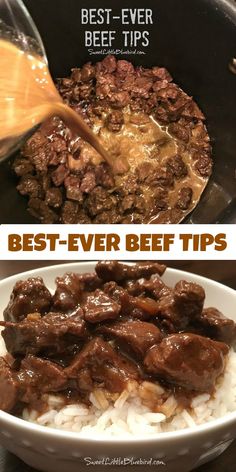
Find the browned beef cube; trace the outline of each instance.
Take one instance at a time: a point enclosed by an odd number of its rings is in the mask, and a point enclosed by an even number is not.
[[[95,270],[100,278],[105,281],[117,281],[117,282],[133,278],[138,279],[144,277],[149,277],[153,274],[157,274],[162,275],[167,267],[156,262],[141,262],[134,265],[128,265],[121,263],[117,261],[102,261],[97,263]]]
[[[49,311],[51,306],[52,301],[52,297],[49,291],[44,284],[42,277],[37,277],[33,278],[30,278],[24,281],[18,281],[15,285],[12,292],[8,306],[4,309],[4,320],[9,321],[17,322],[24,319],[29,313],[37,312],[43,315]]]
[[[21,363],[21,368],[18,375],[18,379],[20,383],[20,386],[23,392],[21,400],[24,402],[27,402],[31,400],[32,394],[37,393],[42,393],[57,392],[66,388],[67,378],[64,371],[61,367],[54,363],[48,360],[39,358],[29,355]]]
[[[99,278],[95,272],[89,272],[91,273],[76,274],[78,278],[78,279],[83,286],[83,290],[90,291],[88,292],[93,291],[102,286],[102,280],[100,279]]]
[[[89,193],[86,202],[86,207],[90,215],[93,217],[102,212],[105,211],[114,209],[117,203],[117,200],[115,196],[110,194],[103,188],[99,186],[97,186]]]
[[[116,69],[116,60],[115,56],[111,55],[107,55],[102,61],[102,62],[97,64],[97,66],[100,65],[102,66],[102,70],[103,70],[107,73],[111,73],[115,71]]]
[[[56,311],[65,313],[73,310],[78,304],[81,299],[81,295],[83,290],[83,283],[82,285],[78,274],[72,273],[67,273],[62,277],[56,277],[56,289],[55,293],[53,297],[53,307]]]
[[[117,322],[110,324],[104,325],[98,328],[98,332],[107,336],[111,339],[115,339],[121,346],[121,348],[136,355],[138,358],[142,359],[146,353],[149,348],[155,344],[157,344],[162,340],[162,335],[160,331],[154,324],[146,322],[133,320],[121,322]]]
[[[29,160],[22,157],[17,157],[15,161],[13,163],[12,167],[18,177],[20,177],[26,174],[29,174],[33,172],[33,166],[31,162]]]
[[[58,216],[56,212],[51,209],[46,202],[38,198],[30,198],[29,203],[29,213],[32,215],[36,218],[40,219],[41,222],[45,224],[50,224],[54,223],[58,220]]]
[[[50,206],[54,208],[58,208],[61,207],[62,203],[62,193],[60,189],[59,188],[51,187],[46,192],[45,198],[45,202]]]
[[[17,186],[17,190],[23,195],[27,195],[31,197],[37,197],[41,196],[41,187],[39,182],[38,181],[37,177],[30,175],[25,174],[21,179],[20,182]]]
[[[82,82],[87,82],[94,78],[95,76],[95,67],[89,62],[82,67],[80,77]]]
[[[13,409],[18,400],[18,395],[19,387],[17,379],[13,372],[12,372],[10,367],[4,359],[4,358],[0,357],[0,409],[4,411],[9,412]]]
[[[189,390],[193,390],[201,392],[211,392],[217,378],[224,371],[225,361],[224,357],[228,352],[228,348],[226,344],[220,343],[198,335],[189,333],[182,333],[169,336],[163,339],[161,343],[151,348],[146,355],[144,361],[144,365],[147,372],[173,385],[183,387]]]
[[[138,297],[134,297],[130,295],[125,289],[121,287],[115,282],[109,282],[104,285],[104,291],[112,298],[118,302],[121,306],[121,315],[127,315],[133,318],[137,318],[143,320],[148,319],[156,316],[159,310],[159,306],[157,302],[150,298]]]
[[[74,201],[72,201],[66,200],[62,208],[61,219],[62,223],[67,224],[75,224],[79,223],[79,212],[80,208],[78,203]]]
[[[184,187],[180,189],[178,193],[178,199],[177,197],[176,207],[182,210],[187,210],[189,207],[192,201],[193,191],[191,187]]]
[[[203,177],[208,177],[211,175],[212,171],[213,162],[210,156],[209,156],[206,155],[201,157],[196,161],[195,166],[196,171]]]
[[[117,75],[123,78],[124,80],[126,77],[126,76],[134,73],[134,68],[130,61],[123,60],[118,60],[117,63],[116,67],[116,71]]]
[[[50,313],[41,318],[34,315],[30,315],[22,321],[17,323],[7,322],[0,322],[6,328],[1,332],[6,345],[7,351],[11,353],[14,357],[26,355],[30,354],[45,353],[49,356],[63,353],[69,351],[71,347],[82,339],[86,338],[88,334],[85,321],[82,319],[83,313],[81,309],[74,315],[67,315],[59,313]]]
[[[108,115],[107,120],[107,129],[113,132],[118,132],[121,130],[122,126],[124,123],[124,119],[122,111],[118,110],[114,110]]]
[[[55,186],[59,186],[62,185],[66,177],[68,176],[69,172],[69,171],[65,165],[62,164],[58,166],[55,171],[53,171],[51,176],[52,178],[52,180]]]
[[[114,176],[109,166],[105,163],[101,163],[101,164],[95,166],[94,170],[96,178],[96,181],[97,185],[100,185],[105,188],[111,188],[115,186]]]
[[[171,170],[176,178],[179,179],[186,176],[188,173],[187,167],[183,160],[181,156],[175,155],[177,156],[170,157],[167,161],[167,165]]]
[[[88,295],[85,304],[83,304],[84,318],[87,321],[91,323],[98,323],[102,321],[112,319],[116,319],[120,313],[121,305],[119,304],[107,295],[101,290],[97,289],[92,294]]]
[[[94,383],[103,385],[107,389],[112,392],[122,392],[126,386],[129,380],[138,380],[139,376],[138,367],[132,362],[125,357],[115,351],[109,344],[98,337],[87,343],[80,353],[77,354],[70,366],[65,369],[65,372],[68,378],[77,379],[80,390],[83,385],[83,391],[91,391],[94,387]],[[80,383],[80,378],[82,378],[82,386]]]
[[[169,133],[181,141],[182,141],[186,143],[189,141],[190,134],[189,132],[189,128],[186,126],[182,125],[178,123],[171,123],[168,128]]]
[[[226,343],[226,344],[233,345],[236,343],[236,323],[232,320],[224,316],[220,311],[215,308],[210,307],[203,310],[199,320],[199,325],[209,337]]]
[[[87,172],[86,172],[82,180],[81,184],[80,189],[82,193],[88,193],[88,194],[95,188],[96,184],[95,172],[91,170]]]
[[[175,305],[178,310],[182,315],[190,318],[199,317],[202,311],[205,298],[205,292],[203,288],[199,285],[195,283],[188,282],[181,280],[175,285],[174,292],[174,299]]]
[[[124,286],[130,294],[134,296],[143,295],[150,297],[156,300],[158,300],[169,294],[171,290],[161,279],[158,274],[154,274],[148,280],[144,278],[139,279],[135,281],[131,281],[129,280],[125,282]]]
[[[184,281],[178,282],[173,290],[164,290],[159,300],[158,317],[161,321],[162,326],[170,333],[185,329],[196,319],[198,319],[202,311],[205,297],[205,293],[202,287],[197,284]]]
[[[69,175],[65,178],[64,183],[66,190],[66,197],[69,199],[74,200],[80,202],[84,201],[83,200],[82,192],[80,188],[80,178],[77,176],[73,175]]]

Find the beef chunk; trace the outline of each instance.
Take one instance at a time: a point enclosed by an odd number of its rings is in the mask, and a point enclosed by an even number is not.
[[[203,288],[199,285],[195,283],[187,282],[182,280],[175,285],[174,294],[174,302],[177,309],[183,316],[187,316],[191,319],[199,317],[202,311],[205,298],[205,292]]]
[[[149,277],[154,274],[162,275],[167,267],[156,262],[141,262],[134,265],[128,265],[121,263],[117,261],[102,261],[98,262],[95,268],[97,274],[102,280],[107,281],[122,281],[128,279],[138,279],[142,277]]]
[[[236,323],[232,320],[224,316],[220,311],[215,308],[211,307],[203,310],[201,315],[197,324],[203,331],[209,337],[218,341],[222,341],[229,345],[234,345],[236,342]]]
[[[127,315],[133,318],[137,318],[143,320],[148,319],[157,315],[159,307],[157,303],[153,299],[146,297],[134,297],[130,295],[125,289],[116,284],[116,282],[109,282],[104,285],[104,290],[107,294],[121,305],[121,311],[122,315]]]
[[[91,95],[93,91],[93,87],[91,83],[90,82],[86,83],[76,84],[73,89],[72,94],[73,101],[78,102],[85,100],[89,100]],[[80,110],[80,105],[79,108]]]
[[[126,77],[126,76],[134,73],[134,69],[133,65],[129,62],[125,60],[118,60],[117,63],[117,67],[116,71],[117,75],[123,79],[123,81]]]
[[[102,61],[96,65],[97,72],[104,71],[102,72],[110,73],[114,72],[116,69],[116,60],[115,56],[111,55],[107,55]]]
[[[65,179],[64,183],[66,190],[66,198],[80,202],[84,201],[83,200],[82,191],[80,187],[81,182],[79,177],[74,175],[68,175]]]
[[[153,178],[153,172],[155,172],[155,168],[153,164],[147,161],[146,161],[142,163],[136,168],[136,172],[138,177],[139,182],[145,182],[151,175]]]
[[[90,215],[93,217],[100,213],[104,211],[111,210],[116,206],[117,200],[116,202],[116,197],[108,193],[106,190],[99,186],[97,186],[88,196],[86,202],[86,207],[88,210]]]
[[[177,201],[176,203],[176,207],[179,209],[184,210],[188,209],[192,201],[193,191],[191,187],[183,187],[179,190],[178,195]]]
[[[110,94],[109,101],[110,105],[114,108],[123,108],[127,106],[130,102],[130,97],[129,93],[125,91],[120,91],[122,92],[112,92],[114,93]]]
[[[187,103],[182,113],[182,116],[185,117],[190,118],[194,118],[198,120],[205,120],[205,118],[203,114],[196,103],[192,100]]]
[[[208,156],[207,155],[200,157],[196,162],[195,167],[196,171],[203,177],[208,177],[211,175],[212,171],[212,167],[213,163],[211,158]]]
[[[55,186],[59,186],[62,185],[65,179],[69,173],[69,171],[65,165],[62,164],[58,166],[55,171],[53,171],[51,176],[52,178],[52,180]]]
[[[30,401],[33,393],[39,394],[38,392],[44,393],[55,392],[62,390],[66,387],[67,379],[63,369],[54,363],[48,360],[42,359],[29,355],[21,362],[21,368],[18,377],[20,384],[20,386],[24,393],[22,396],[22,401],[26,402]]]
[[[23,175],[17,187],[17,190],[23,195],[27,195],[31,197],[37,197],[41,195],[41,187],[38,181],[37,177],[36,177],[29,175]]]
[[[107,120],[107,129],[113,132],[117,132],[121,130],[122,126],[124,123],[123,113],[119,110],[114,110],[108,115]]]
[[[157,210],[162,211],[163,211],[167,210],[169,205],[168,202],[168,192],[164,189],[160,188],[156,188],[153,192],[153,196],[151,200],[151,210],[150,215],[152,215],[155,217]]]
[[[55,153],[52,147],[51,148],[51,143],[46,143],[48,144],[38,147],[34,152],[27,154],[26,155],[24,151],[24,156],[26,156],[33,165],[35,168],[37,172],[46,172],[50,160],[52,160],[55,154]]]
[[[56,289],[55,293],[53,297],[53,307],[56,311],[64,313],[71,312],[80,301],[83,289],[83,285],[78,275],[74,273],[67,273],[62,277],[56,277]]]
[[[164,338],[162,342],[156,346],[153,346],[148,352],[144,360],[144,365],[148,373],[153,374],[165,381],[173,385],[179,386],[191,390],[202,392],[212,391],[217,377],[224,371],[224,356],[228,353],[228,348],[226,345],[195,334],[186,333],[176,334]]]
[[[132,85],[131,95],[135,97],[137,97],[148,98],[150,94],[150,90],[151,90],[153,84],[153,80],[151,78],[147,77],[137,77],[134,82],[133,87]]]
[[[80,74],[80,78],[83,82],[87,82],[94,78],[95,76],[95,67],[90,63],[86,63],[82,68]]]
[[[176,178],[179,179],[186,176],[188,173],[187,167],[183,160],[180,156],[177,155],[172,157],[167,160],[167,165],[170,169]]]
[[[43,223],[46,224],[50,224],[55,223],[58,219],[58,215],[50,208],[49,207],[46,202],[38,198],[30,198],[29,203],[29,213],[33,216],[38,219]]]
[[[99,185],[100,185],[105,188],[111,188],[115,186],[114,176],[113,175],[109,166],[105,163],[101,163],[101,164],[95,166],[94,170],[96,179],[96,184]]]
[[[57,134],[54,134],[52,138],[52,149],[57,153],[62,153],[63,151],[67,151],[67,147],[65,139],[61,136]]]
[[[205,297],[205,293],[201,286],[197,284],[184,281],[179,281],[176,285],[173,291],[164,291],[159,301],[158,317],[162,322],[163,327],[169,332],[173,332],[184,329],[191,324],[192,320],[197,318],[200,316],[203,306]]]
[[[93,291],[102,286],[102,280],[99,278],[95,272],[92,272],[90,273],[76,274],[79,281],[83,287],[83,291],[84,290],[88,292]]]
[[[139,371],[135,364],[120,354],[117,353],[109,344],[98,337],[87,343],[80,353],[77,354],[70,366],[65,369],[65,372],[68,377],[73,379],[77,379],[78,387],[89,391],[94,388],[94,382],[102,385],[110,391],[113,392],[122,392],[125,388],[129,380],[137,380],[139,377]],[[86,372],[87,382],[84,382],[84,374]],[[83,384],[80,384],[80,378],[82,378]]]
[[[62,208],[61,221],[65,224],[75,224],[79,223],[79,210],[80,208],[78,203],[74,201],[70,201],[66,200]]]
[[[17,176],[20,177],[27,174],[31,174],[33,171],[33,167],[32,163],[28,161],[29,160],[22,157],[17,157],[12,166],[13,169]]]
[[[171,82],[172,80],[172,78],[168,71],[163,67],[153,67],[152,72],[154,76],[157,80],[166,80],[167,82]]]
[[[91,323],[97,323],[106,320],[112,319],[116,319],[120,312],[121,307],[118,303],[113,300],[101,290],[97,289],[97,290],[87,297],[86,302],[83,306],[84,316],[85,320]]]
[[[178,123],[171,123],[168,128],[169,133],[181,141],[188,143],[190,137],[190,133],[188,127],[182,125]]]
[[[153,173],[152,172],[146,180],[146,183],[152,186],[160,186],[166,188],[172,188],[174,183],[174,175],[170,167],[159,167],[161,168],[156,168]]]
[[[47,353],[47,356],[58,354],[62,354],[71,350],[74,344],[87,336],[86,323],[82,318],[83,312],[78,310],[76,314],[70,316],[59,313],[49,313],[42,318],[30,315],[22,321],[17,323],[7,322],[0,322],[6,328],[1,332],[6,345],[7,351],[11,353],[14,357],[19,356],[24,356],[30,354]]]
[[[44,284],[42,277],[36,277],[34,278],[30,278],[24,281],[18,281],[15,285],[11,294],[10,300],[8,305],[4,311],[4,319],[7,321],[17,322],[22,320],[30,313],[38,312],[43,315],[49,311],[51,306],[52,301],[52,297],[49,291]]]
[[[177,208],[173,208],[173,209],[164,210],[159,214],[157,219],[155,219],[155,223],[164,224],[171,224],[178,223],[180,222],[183,215],[182,214],[181,210]]]
[[[138,189],[138,184],[137,177],[133,174],[129,174],[128,176],[123,178],[122,186],[121,187],[119,191],[122,197],[127,195],[136,193]]]
[[[54,187],[50,188],[46,191],[45,200],[45,202],[50,206],[56,208],[57,208],[61,207],[62,203],[62,193],[60,189],[58,188],[52,188]]]
[[[18,394],[19,388],[18,384],[17,379],[14,374],[7,362],[0,356],[0,409],[4,411],[9,412],[13,409],[18,400]]]
[[[128,280],[124,285],[127,290],[130,294],[135,296],[140,295],[151,296],[154,300],[158,300],[171,293],[171,289],[163,282],[157,274],[153,274],[149,280],[142,278],[134,282]]]
[[[85,193],[89,193],[88,194],[95,188],[96,184],[95,172],[91,170],[92,171],[88,171],[84,176],[82,180],[80,188],[81,192]]]
[[[126,322],[116,322],[108,325],[104,325],[99,328],[98,332],[107,336],[111,339],[115,339],[120,344],[121,348],[136,355],[138,358],[142,359],[145,355],[148,349],[155,344],[157,344],[162,340],[162,335],[160,331],[154,324],[141,321],[131,320]]]

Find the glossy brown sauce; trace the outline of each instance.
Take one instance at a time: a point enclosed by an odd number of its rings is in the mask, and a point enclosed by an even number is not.
[[[132,112],[128,106],[124,112],[124,124],[120,132],[116,133],[109,130],[106,126],[106,117],[107,113],[101,118],[96,120],[92,129],[99,137],[103,145],[108,151],[110,156],[114,158],[123,158],[126,156],[131,174],[143,163],[154,165],[157,169],[166,165],[169,158],[179,153],[179,141],[168,132],[168,126],[160,125],[153,117],[141,112]],[[201,176],[195,171],[191,153],[186,149],[181,153],[188,168],[188,174],[181,180],[176,179],[173,188],[169,188],[169,205],[165,212],[160,211],[150,215],[144,223],[168,223],[177,222],[185,217],[196,206],[207,183],[207,179]],[[177,221],[172,221],[173,215],[168,218],[168,213],[175,205],[178,193],[183,186],[191,188],[193,192],[191,204],[187,209],[177,216]],[[149,201],[155,191],[149,184],[142,186],[142,195],[148,207]],[[94,149],[90,150],[91,161],[95,164],[101,163],[101,158]],[[115,176],[115,182],[118,187],[124,185],[127,174]]]

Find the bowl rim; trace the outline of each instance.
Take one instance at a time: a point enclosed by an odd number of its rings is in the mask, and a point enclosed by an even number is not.
[[[135,444],[142,442],[149,443],[171,441],[186,439],[190,436],[200,435],[206,433],[210,433],[219,428],[220,429],[235,423],[236,425],[236,411],[228,413],[222,417],[213,420],[203,424],[175,431],[156,433],[155,435],[147,437],[138,436],[121,438],[104,436],[98,437],[91,436],[78,432],[63,430],[37,424],[17,417],[9,413],[0,410],[0,424],[3,422],[19,430],[24,429],[29,433],[33,433],[43,435],[47,435],[54,439],[75,440],[82,442],[102,443],[106,442],[114,444],[128,443]],[[69,262],[46,266],[42,268],[30,270],[9,276],[0,281],[0,291],[3,284],[9,282],[19,276],[21,278],[29,277],[31,275],[39,276],[45,271],[65,269],[65,273],[70,266],[73,269],[79,266],[91,267],[91,265],[95,265],[97,261],[79,261],[77,262]],[[236,296],[236,290],[231,288],[211,279],[189,272],[179,269],[171,268],[167,267],[166,271],[170,272],[175,275],[180,274],[185,277],[194,276],[198,282],[202,282],[206,281],[212,285],[224,289],[226,293]],[[132,264],[132,262],[126,262],[124,263]]]

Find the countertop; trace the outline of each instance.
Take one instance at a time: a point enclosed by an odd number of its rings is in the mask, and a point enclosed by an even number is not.
[[[167,264],[170,266],[178,268],[205,276],[221,282],[231,287],[236,289],[236,261],[176,261]],[[195,470],[195,472],[224,472],[235,472],[236,456],[236,440],[234,443],[217,459]],[[58,263],[62,263],[65,261],[56,261],[52,262],[46,261],[13,261],[15,262],[2,261],[0,265],[0,279],[20,272]],[[26,465],[16,457],[0,447],[0,472],[38,472],[35,470]]]

